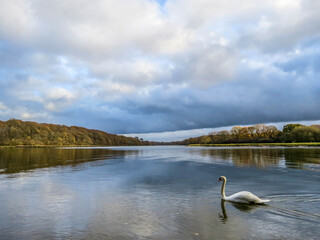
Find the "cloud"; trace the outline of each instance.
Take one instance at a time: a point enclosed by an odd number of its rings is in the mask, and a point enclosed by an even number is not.
[[[198,43],[202,45],[197,48],[193,49],[189,52],[187,56],[185,55],[178,57],[175,62],[177,63],[175,69],[173,78],[200,87],[205,88],[213,85],[217,83],[222,82],[233,79],[236,73],[237,63],[237,55],[235,51],[224,46],[216,44],[205,43]]]
[[[317,13],[320,6],[319,2],[315,1],[303,0],[288,1],[282,0],[284,1],[277,1],[274,7],[269,15],[261,15],[257,25],[253,25],[253,27],[248,29],[249,31],[245,34],[241,40],[244,44],[251,45],[251,47],[257,48],[262,51],[270,52],[281,51],[290,51],[290,49],[303,45],[305,41],[316,38],[319,39],[320,35],[320,27],[319,23],[320,17]]]
[[[63,88],[59,87],[55,87],[55,88],[49,90],[47,96],[48,99],[53,100],[58,100],[65,101],[72,100],[74,97],[73,93]]]
[[[33,10],[30,1],[16,0],[10,1],[0,1],[0,36],[5,39],[19,42],[23,44],[28,42],[36,29],[37,21],[33,13]]]
[[[314,120],[320,119],[318,107],[320,92],[319,76],[320,72],[319,45],[320,34],[319,3],[309,0],[269,0],[258,4],[253,0],[228,1],[216,0],[183,1],[179,0],[160,1],[138,0],[105,1],[101,0],[71,0],[65,1],[14,0],[0,2],[0,119],[12,118],[81,126],[99,129],[114,133],[141,133],[210,128],[240,124],[287,121]]]
[[[6,110],[7,108],[1,101],[0,104],[0,110]]]

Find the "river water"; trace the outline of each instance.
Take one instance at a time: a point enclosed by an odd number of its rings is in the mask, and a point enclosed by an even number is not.
[[[0,239],[122,239],[179,239],[183,240],[194,239],[319,239],[320,213],[320,148],[213,148],[170,146],[153,147],[76,148],[0,148]],[[256,205],[234,204],[220,200],[221,182],[216,181],[222,175],[227,176],[226,194],[230,195],[236,192],[245,190],[272,201],[266,205]]]

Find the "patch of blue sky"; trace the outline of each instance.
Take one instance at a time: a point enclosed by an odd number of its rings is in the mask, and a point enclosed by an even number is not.
[[[168,0],[155,0],[158,4],[159,2],[159,6],[160,5],[163,7],[166,3]],[[154,0],[150,0],[153,1],[154,1]]]

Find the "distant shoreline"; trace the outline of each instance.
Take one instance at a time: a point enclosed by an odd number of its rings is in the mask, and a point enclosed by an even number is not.
[[[194,147],[200,146],[209,147],[239,147],[243,146],[262,147],[301,147],[305,146],[314,147],[320,147],[320,142],[303,142],[299,143],[243,143],[225,144],[190,144],[187,146]]]

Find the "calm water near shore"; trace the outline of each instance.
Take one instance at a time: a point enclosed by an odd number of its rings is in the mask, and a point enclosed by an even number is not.
[[[311,239],[319,239],[320,213],[320,148],[243,148],[224,148],[165,146],[151,147],[78,148],[0,148],[0,239],[165,239]],[[267,205],[254,205],[234,204],[220,200],[220,190],[221,184],[216,181],[222,174],[228,178],[226,193],[230,195],[238,191],[246,190],[272,201]]]

